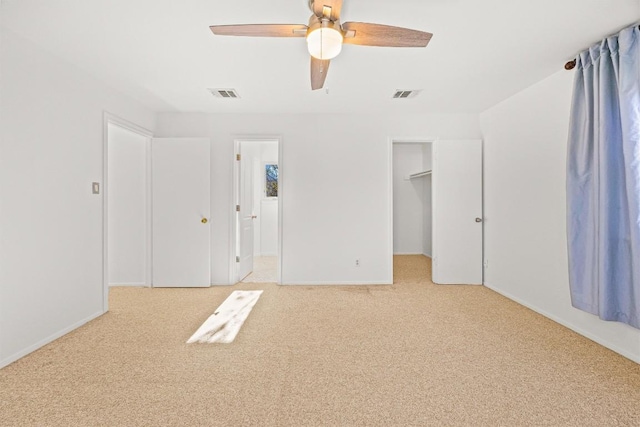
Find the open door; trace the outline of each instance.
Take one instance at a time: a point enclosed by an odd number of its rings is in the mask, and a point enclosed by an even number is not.
[[[158,138],[152,140],[152,157],[153,277],[152,286],[157,287],[207,287],[211,285],[210,270],[210,139],[197,138]]]
[[[433,282],[439,284],[482,284],[483,276],[483,266],[482,241],[483,237],[482,198],[482,140],[466,140],[464,141],[436,141],[433,146],[433,172],[432,176],[433,226]]]
[[[239,263],[238,270],[239,282],[253,271],[254,241],[254,227],[253,223],[255,216],[253,206],[253,199],[254,195],[253,188],[253,166],[250,158],[246,156],[241,156],[239,163],[240,170],[239,201],[238,221],[239,225],[239,241],[238,250]]]

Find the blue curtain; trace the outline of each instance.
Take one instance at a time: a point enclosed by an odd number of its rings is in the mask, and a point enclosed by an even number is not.
[[[568,146],[567,173],[567,213],[569,272],[572,303],[574,307],[596,315],[605,320],[620,321],[640,329],[640,32],[636,24],[581,53],[577,58]]]

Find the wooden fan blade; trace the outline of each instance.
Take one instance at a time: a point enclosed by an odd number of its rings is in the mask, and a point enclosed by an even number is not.
[[[426,47],[430,40],[433,34],[426,32],[399,27],[376,24],[356,22],[348,22],[341,25],[346,34],[343,43],[350,44],[371,46],[394,47]],[[352,37],[349,37],[349,32],[356,32]]]
[[[314,0],[313,5],[313,11],[316,16],[320,18],[325,17],[333,21],[338,21],[340,16],[342,5],[342,0]],[[325,6],[331,8],[330,16],[325,16],[324,10]]]
[[[311,56],[311,85],[313,90],[321,89],[323,86],[326,78],[330,63],[330,60],[321,60]]]
[[[307,26],[300,24],[247,24],[245,25],[226,25],[210,26],[211,31],[217,35],[242,36],[267,37],[305,37],[306,35]]]

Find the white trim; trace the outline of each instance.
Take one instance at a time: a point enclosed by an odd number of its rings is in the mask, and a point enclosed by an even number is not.
[[[295,281],[297,282],[285,283],[281,283],[281,285],[290,286],[350,286],[357,285],[359,286],[363,285],[380,286],[384,285],[385,286],[393,285],[392,281],[371,281],[369,282],[357,281],[301,281]]]
[[[152,269],[151,256],[152,247],[151,242],[151,184],[150,180],[151,168],[150,158],[151,142],[153,135],[151,131],[136,124],[106,111],[103,111],[103,160],[102,183],[103,216],[102,218],[103,240],[103,257],[102,265],[103,287],[103,311],[107,313],[108,309],[109,284],[108,277],[108,135],[108,125],[112,124],[143,136],[147,139],[145,146],[146,150],[147,166],[147,222],[146,261],[145,276],[146,286],[151,286]]]
[[[389,232],[387,245],[388,249],[388,255],[390,267],[389,269],[391,276],[390,280],[393,284],[393,255],[410,255],[408,254],[394,253],[393,246],[394,227],[393,224],[394,216],[393,207],[394,203],[393,182],[393,144],[433,144],[439,139],[436,137],[388,137],[388,176],[389,198]],[[424,255],[422,254],[414,254],[417,255]]]
[[[283,196],[284,192],[283,163],[283,137],[280,135],[233,135],[234,142],[232,176],[232,198],[230,224],[230,243],[229,284],[234,284],[240,282],[238,264],[235,260],[237,247],[236,237],[237,231],[237,215],[235,207],[238,203],[239,187],[239,166],[236,157],[240,152],[240,142],[268,142],[275,141],[278,145],[278,195],[277,199],[278,203],[278,231],[277,254],[278,259],[276,283],[282,284],[282,279],[283,225]]]
[[[104,111],[104,115],[105,123],[111,123],[148,138],[153,138],[154,136],[153,132],[147,129],[136,124],[111,113]]]
[[[561,325],[566,327],[591,340],[627,358],[637,363],[640,363],[640,355],[631,353],[605,340],[600,337],[557,316],[552,314],[509,293],[501,290],[489,284],[484,283],[484,286],[493,291],[519,304],[532,310],[537,313],[550,319]]]
[[[152,141],[153,137],[148,137],[145,145],[146,153],[146,196],[147,200],[146,207],[146,219],[147,223],[146,232],[146,260],[145,283],[144,285],[148,287],[153,287],[153,205],[153,192],[152,181],[153,177],[152,168]]]
[[[414,255],[429,256],[425,254],[420,252],[394,252],[394,256],[396,255],[401,256]]]
[[[388,158],[388,177],[387,181],[388,189],[388,215],[389,219],[388,230],[387,253],[388,263],[388,269],[390,277],[386,279],[393,284],[394,278],[393,258],[394,252],[393,244],[394,246],[394,204],[393,181],[393,138],[388,138],[388,150],[387,154]]]
[[[104,314],[104,312],[97,312],[84,319],[69,326],[59,331],[12,355],[4,359],[0,360],[0,368],[2,368],[33,352],[57,339],[78,328],[92,320]]]
[[[276,283],[281,284],[283,283],[282,273],[283,269],[283,251],[284,209],[283,199],[282,195],[286,193],[282,190],[285,188],[285,182],[283,172],[281,165],[283,164],[283,157],[284,143],[283,139],[280,135],[277,139],[278,143],[278,225],[277,260]]]
[[[440,138],[436,137],[390,137],[390,142],[398,144],[433,144]]]
[[[137,282],[139,283],[134,282],[132,283],[129,282],[125,283],[109,283],[109,287],[148,287],[147,283],[141,282]]]
[[[232,285],[239,282],[236,258],[237,254],[237,218],[236,205],[238,204],[239,184],[239,163],[237,160],[237,155],[240,154],[240,140],[234,140],[233,160],[231,183],[231,191],[230,222],[230,233],[229,240],[230,244],[229,275],[229,284]]]

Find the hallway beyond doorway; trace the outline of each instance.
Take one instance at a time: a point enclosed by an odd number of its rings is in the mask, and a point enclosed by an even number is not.
[[[277,283],[277,256],[255,256],[254,258],[253,271],[241,281],[244,283]]]

